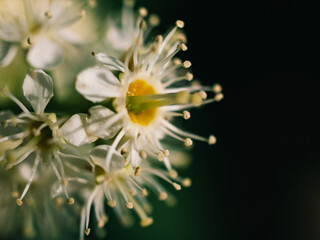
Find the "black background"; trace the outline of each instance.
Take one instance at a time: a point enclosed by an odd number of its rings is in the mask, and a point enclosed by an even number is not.
[[[185,173],[193,178],[193,187],[177,193],[179,204],[173,208],[167,208],[156,202],[154,211],[155,224],[143,230],[137,226],[130,230],[123,230],[116,224],[108,224],[108,233],[111,239],[181,239],[250,240],[256,239],[281,240],[292,239],[303,240],[320,239],[320,176],[319,103],[320,72],[319,63],[319,46],[320,6],[311,1],[203,1],[180,0],[174,1],[165,0],[161,1],[138,1],[138,5],[146,6],[150,12],[157,13],[162,19],[162,28],[165,29],[177,19],[182,19],[186,22],[185,28],[188,38],[188,51],[187,56],[193,63],[192,67],[195,77],[205,84],[221,83],[225,97],[222,101],[191,112],[192,118],[185,123],[184,128],[203,135],[215,134],[219,140],[214,147],[201,143],[196,143],[194,149],[194,160],[189,170]]]

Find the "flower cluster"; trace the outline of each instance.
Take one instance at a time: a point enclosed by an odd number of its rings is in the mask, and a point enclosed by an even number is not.
[[[221,85],[203,86],[197,81],[193,81],[193,75],[190,70],[191,61],[178,58],[179,52],[187,50],[186,37],[183,31],[184,22],[180,20],[164,35],[152,35],[152,29],[158,25],[160,20],[157,15],[151,14],[144,8],[139,8],[136,15],[133,1],[124,0],[121,13],[110,13],[95,40],[90,42],[83,35],[87,30],[75,25],[84,20],[86,10],[95,11],[96,1],[28,0],[14,1],[6,0],[1,3],[0,18],[0,66],[8,71],[21,50],[25,55],[23,59],[31,67],[23,81],[22,89],[25,99],[20,100],[5,86],[1,87],[1,94],[16,104],[22,113],[14,114],[13,110],[0,111],[0,184],[1,190],[0,203],[1,229],[9,221],[20,221],[15,225],[27,237],[43,234],[57,234],[53,227],[62,218],[73,224],[74,219],[80,218],[79,234],[80,240],[90,233],[92,225],[102,229],[108,219],[106,207],[113,208],[122,225],[131,225],[133,221],[132,212],[139,217],[141,226],[146,227],[153,223],[148,195],[155,194],[160,201],[172,202],[174,197],[170,189],[177,190],[192,185],[189,177],[181,177],[176,170],[177,163],[183,163],[189,155],[185,153],[195,140],[206,142],[210,145],[217,143],[214,135],[200,136],[177,127],[174,123],[175,118],[190,119],[189,109],[220,101],[223,97]],[[68,108],[68,99],[54,107],[50,102],[54,95],[54,83],[60,65],[68,66],[68,54],[73,49],[81,52],[81,45],[87,45],[93,49],[92,56],[95,62],[79,63],[82,69],[75,73],[75,89],[83,98],[75,104],[76,108]],[[95,215],[96,223],[90,223],[90,213]],[[1,234],[11,234],[15,229],[11,227]],[[180,148],[173,147],[172,140],[182,144]],[[6,79],[5,85],[14,80]],[[15,198],[16,204],[12,204],[11,198]]]

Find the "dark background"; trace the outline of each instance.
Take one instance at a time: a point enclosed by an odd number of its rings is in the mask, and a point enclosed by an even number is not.
[[[192,116],[184,125],[186,129],[203,135],[216,134],[218,141],[214,147],[196,141],[194,149],[194,160],[189,170],[182,173],[194,179],[192,187],[176,193],[179,203],[175,208],[168,208],[158,202],[154,202],[154,215],[155,223],[149,228],[140,228],[137,223],[133,229],[124,230],[117,224],[111,222],[107,227],[109,239],[170,239],[261,240],[320,240],[320,151],[318,105],[320,81],[319,54],[319,44],[320,6],[311,1],[238,1],[170,0],[154,1],[140,0],[137,5],[147,7],[151,13],[158,13],[162,20],[160,30],[164,30],[178,19],[184,20],[189,49],[186,57],[193,61],[192,69],[195,76],[205,84],[221,83],[225,97],[222,101],[191,112]]]

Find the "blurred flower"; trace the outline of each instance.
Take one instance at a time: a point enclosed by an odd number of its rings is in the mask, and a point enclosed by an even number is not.
[[[0,66],[6,66],[11,63],[16,54],[19,47],[28,49],[27,60],[32,66],[38,68],[51,69],[57,66],[63,61],[65,53],[65,49],[86,43],[89,40],[79,31],[75,31],[72,28],[74,24],[84,17],[86,13],[82,8],[88,3],[80,4],[74,1],[44,0],[28,0],[18,1],[4,0],[1,2],[0,17]],[[83,26],[81,31],[84,31]]]
[[[153,223],[153,219],[147,215],[151,212],[151,206],[145,198],[148,194],[147,188],[151,190],[157,195],[159,200],[164,201],[168,201],[168,194],[162,185],[159,180],[163,180],[170,184],[177,190],[181,190],[181,182],[185,187],[190,186],[191,182],[189,178],[181,178],[177,176],[172,177],[165,171],[153,167],[145,162],[136,170],[132,169],[125,159],[130,153],[124,151],[122,155],[115,153],[111,161],[110,171],[107,170],[105,159],[108,151],[112,151],[111,147],[107,145],[100,145],[91,150],[90,155],[95,165],[95,182],[89,191],[85,193],[86,202],[82,210],[80,232],[80,239],[83,239],[84,234],[88,235],[90,231],[89,225],[91,208],[94,206],[94,212],[99,228],[103,227],[108,218],[105,212],[105,208],[104,204],[106,199],[108,205],[114,209],[116,214],[123,225],[131,225],[133,221],[130,210],[133,209],[139,217],[141,226],[146,227]]]
[[[50,163],[52,169],[63,188],[69,204],[73,204],[74,199],[70,198],[64,186],[66,183],[64,169],[59,150],[63,148],[71,150],[76,154],[77,151],[72,146],[65,143],[59,132],[59,126],[65,119],[58,121],[55,113],[45,113],[43,112],[53,95],[53,82],[51,77],[41,70],[31,70],[24,79],[23,90],[25,96],[33,108],[35,112],[31,112],[16,98],[6,88],[2,91],[24,111],[18,117],[9,111],[4,111],[0,112],[0,122],[3,126],[0,132],[1,136],[0,143],[15,140],[20,140],[14,148],[8,149],[0,157],[0,162],[6,160],[6,164],[5,168],[8,170],[17,165],[25,161],[32,159],[34,160],[28,181],[21,195],[17,200],[17,205],[22,206],[22,201],[30,187],[32,182],[36,175],[37,170],[40,164]],[[59,165],[60,171],[58,169],[55,162]]]
[[[106,30],[104,39],[106,51],[113,56],[121,58],[125,52],[129,49],[139,33],[139,24],[142,19],[147,16],[148,12],[146,8],[143,7],[139,8],[137,16],[135,14],[134,6],[135,0],[123,0],[123,6],[120,13],[118,12],[113,12],[108,15],[106,23]],[[160,19],[157,15],[153,14],[149,16],[149,22],[150,26],[148,32],[150,32],[152,28],[158,25],[160,21]],[[145,38],[148,34],[145,33]]]

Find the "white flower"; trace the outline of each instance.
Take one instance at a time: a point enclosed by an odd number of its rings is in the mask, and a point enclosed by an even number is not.
[[[139,33],[139,23],[142,19],[142,18],[147,16],[148,12],[144,7],[139,8],[138,12],[138,16],[136,17],[134,9],[134,0],[123,0],[123,6],[120,13],[114,13],[112,12],[108,15],[106,23],[105,42],[105,46],[108,52],[114,56],[121,57],[131,46],[135,39]],[[160,21],[159,17],[152,13],[149,17],[150,26],[154,27],[158,25]],[[149,28],[150,33],[151,28]]]
[[[218,87],[202,87],[198,84],[188,85],[175,85],[183,80],[192,81],[193,75],[189,72],[181,74],[181,69],[189,68],[192,64],[188,61],[183,61],[173,58],[180,50],[186,51],[187,47],[179,38],[172,39],[178,28],[182,28],[184,24],[182,21],[177,21],[175,26],[165,37],[157,36],[155,41],[149,46],[147,51],[142,51],[146,48],[142,40],[146,25],[145,21],[140,21],[140,30],[138,36],[126,56],[124,62],[102,53],[93,54],[100,65],[86,69],[79,74],[76,81],[76,89],[87,99],[96,103],[101,103],[109,100],[113,101],[114,112],[101,105],[97,105],[89,110],[89,116],[81,115],[76,115],[62,128],[67,140],[74,144],[74,139],[79,139],[78,135],[82,132],[82,137],[89,142],[92,137],[107,139],[115,137],[111,146],[111,150],[106,157],[106,171],[110,172],[110,165],[113,151],[125,146],[130,150],[128,161],[134,169],[138,167],[141,161],[141,155],[149,154],[164,162],[169,172],[172,171],[169,159],[169,150],[163,148],[160,140],[167,135],[184,142],[186,146],[192,146],[192,139],[203,141],[213,144],[217,141],[213,135],[207,138],[181,130],[169,122],[173,117],[178,116],[188,119],[191,115],[186,109],[221,100],[223,96]],[[216,93],[215,97],[207,98],[207,94]],[[69,126],[79,126],[77,131]],[[114,75],[120,71],[119,78]]]
[[[131,153],[127,152],[122,155],[118,153],[114,153],[110,166],[110,170],[108,173],[105,160],[107,153],[112,149],[107,145],[99,145],[91,150],[90,155],[95,165],[95,183],[89,192],[87,191],[85,195],[86,201],[81,214],[80,239],[83,239],[84,234],[88,235],[90,233],[89,222],[91,209],[93,205],[96,219],[99,227],[103,227],[108,218],[105,212],[105,199],[109,206],[113,208],[121,223],[125,225],[130,225],[133,221],[131,214],[132,209],[140,217],[140,226],[146,227],[153,223],[153,219],[147,215],[151,212],[151,207],[145,197],[148,196],[148,189],[155,193],[160,201],[169,201],[170,193],[166,191],[159,180],[165,181],[173,186],[177,190],[181,189],[180,183],[184,186],[188,187],[191,183],[190,179],[170,175],[165,171],[153,167],[146,162],[140,167],[134,170],[126,163],[125,158]]]
[[[65,143],[59,132],[59,126],[62,122],[57,120],[55,113],[45,113],[44,111],[51,98],[53,97],[53,81],[51,77],[42,70],[36,69],[29,72],[24,79],[23,90],[24,95],[32,106],[35,112],[30,112],[25,106],[6,89],[2,89],[4,93],[21,108],[23,112],[18,117],[9,111],[4,111],[0,112],[0,122],[4,127],[0,129],[1,138],[0,143],[15,140],[20,140],[16,145],[6,151],[4,154],[0,155],[0,162],[6,160],[6,164],[5,168],[8,170],[24,162],[28,162],[33,161],[28,181],[21,195],[17,200],[18,206],[22,205],[22,200],[26,194],[32,182],[36,175],[38,167],[42,164],[49,163],[53,171],[58,179],[61,186],[65,191],[65,176],[63,164],[61,159],[64,155],[59,151],[62,147],[76,155],[77,150],[72,146]],[[64,192],[70,204],[73,203],[73,199],[69,197],[67,191]]]
[[[51,69],[60,64],[64,58],[64,53],[66,46],[83,44],[85,41],[78,32],[73,31],[70,27],[82,18],[85,14],[84,10],[81,10],[82,7],[70,1],[50,0],[24,0],[20,1],[2,0],[0,12],[0,66],[7,66],[13,59],[19,47],[28,48],[27,59],[32,66],[38,68]]]

